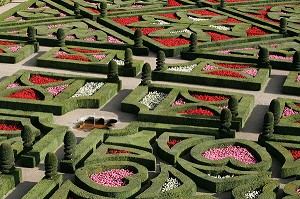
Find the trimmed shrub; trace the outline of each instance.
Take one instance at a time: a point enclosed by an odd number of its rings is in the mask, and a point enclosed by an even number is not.
[[[263,125],[262,134],[265,135],[272,135],[274,131],[274,117],[272,112],[267,112],[264,117]]]
[[[269,53],[268,49],[264,47],[260,47],[258,55],[258,61],[257,63],[258,67],[265,68],[270,68]]]
[[[14,172],[15,168],[15,162],[14,153],[10,144],[6,143],[2,143],[0,146],[0,170],[2,174],[12,174]]]
[[[119,81],[118,72],[118,68],[117,63],[113,60],[111,60],[108,65],[108,69],[107,82],[114,83],[115,83]]]
[[[21,136],[22,138],[24,151],[27,152],[31,150],[35,140],[35,136],[33,132],[31,127],[28,125],[24,125],[21,131]]]
[[[228,103],[228,107],[231,112],[232,118],[236,118],[238,115],[238,99],[234,96],[230,96]]]
[[[280,28],[279,33],[282,34],[287,34],[287,19],[285,17],[281,17],[280,20]]]
[[[141,80],[142,78],[140,85],[145,86],[147,86],[151,84],[151,67],[149,63],[145,63],[143,66],[142,71],[142,75]]]
[[[220,120],[221,121],[219,129],[219,133],[225,135],[223,134],[228,134],[230,133],[230,129],[232,117],[232,115],[231,111],[227,108],[226,108],[221,111]]]
[[[300,70],[300,55],[299,51],[296,51],[293,55],[293,64],[294,70]]]
[[[60,28],[57,30],[57,35],[56,33],[57,39],[57,45],[60,47],[65,46],[65,37],[66,37],[64,29]]]
[[[158,71],[162,71],[166,69],[165,64],[165,54],[164,52],[160,50],[157,54],[156,61],[156,69],[154,70]]]
[[[189,52],[196,52],[197,50],[197,45],[198,41],[197,34],[196,33],[192,33],[190,37]]]
[[[77,141],[75,134],[71,131],[67,131],[64,137],[64,153],[65,151],[64,158],[62,159],[67,160],[73,160],[73,159],[75,155],[76,150],[75,149]]]
[[[107,2],[103,1],[101,1],[100,4],[100,16],[102,17],[106,17],[107,15]]]
[[[281,115],[280,107],[280,103],[278,99],[273,99],[270,104],[269,107],[269,111],[273,113],[274,119],[274,125],[277,125],[279,122]]]
[[[57,176],[57,172],[58,162],[56,155],[52,152],[48,152],[45,158],[45,177],[48,178],[52,178],[56,176]]]
[[[80,14],[79,3],[78,2],[74,2],[74,14],[75,16],[79,16]]]
[[[124,55],[124,67],[127,68],[131,68],[133,64],[132,62],[133,60],[132,56],[133,56],[132,50],[130,48],[126,48]]]
[[[33,26],[29,26],[27,30],[28,40],[27,42],[30,44],[32,44],[36,42],[37,42],[36,35],[36,30]]]
[[[139,48],[143,46],[143,42],[142,37],[143,36],[142,32],[140,28],[137,28],[134,33],[134,39],[133,37],[134,41],[134,47],[135,47]]]

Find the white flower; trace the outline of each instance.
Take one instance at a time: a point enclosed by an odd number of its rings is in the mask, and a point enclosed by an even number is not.
[[[223,26],[209,25],[209,27],[214,28],[220,30],[229,31],[232,29],[229,27]]]
[[[226,175],[224,176],[220,175],[216,175],[206,174],[209,176],[215,178],[221,179],[234,177],[233,173],[232,175]]]
[[[118,65],[125,65],[124,61],[122,60],[120,60],[115,58],[113,59],[117,64]]]
[[[166,70],[170,71],[185,72],[191,72],[197,65],[198,64],[194,64],[192,65],[184,66],[170,67]]]
[[[184,30],[177,30],[168,32],[171,34],[184,33],[192,34],[193,32],[187,29],[182,29]]]
[[[181,184],[177,178],[171,178],[173,177],[169,178],[168,178],[166,182],[164,183],[162,187],[161,192],[165,192],[173,189],[180,186]]]
[[[161,25],[170,24],[170,23],[163,20],[156,20],[157,22],[150,23],[150,24],[154,24]]]
[[[154,91],[153,92],[149,92],[145,97],[144,95],[143,99],[139,102],[145,105],[150,109],[152,110],[158,105],[162,102],[161,101],[167,97],[167,94],[165,93]]]
[[[245,195],[246,198],[249,199],[254,199],[258,198],[259,194],[260,196],[261,191],[259,190],[255,190],[253,191],[248,191]]]
[[[205,21],[210,19],[204,18],[198,18],[189,16],[188,18],[194,21]]]
[[[77,91],[71,98],[79,97],[84,96],[90,96],[92,95],[101,88],[104,84],[103,82],[86,82],[88,83],[84,83],[86,84],[78,90]]]

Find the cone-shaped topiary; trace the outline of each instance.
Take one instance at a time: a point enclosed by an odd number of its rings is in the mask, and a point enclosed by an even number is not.
[[[133,63],[132,64],[133,57],[132,59],[133,54],[132,50],[130,48],[126,48],[124,55],[125,59],[124,57],[124,67],[129,68],[131,68]]]
[[[28,125],[24,125],[21,131],[21,136],[23,143],[23,150],[26,152],[30,151],[32,148],[35,138],[35,136],[33,132],[31,127]]]
[[[53,152],[49,152],[46,154],[45,161],[45,177],[47,178],[51,178],[56,176],[57,175],[58,161],[56,156]]]
[[[32,44],[36,42],[37,41],[36,38],[36,30],[33,26],[29,26],[27,29],[28,40],[26,41],[30,44]]]
[[[143,66],[142,71],[142,79],[140,85],[146,86],[147,85],[151,84],[151,67],[149,63],[145,63]]]
[[[118,67],[117,63],[113,60],[111,60],[108,65],[108,69],[107,82],[111,82],[112,83],[117,82],[119,81],[118,72]]]
[[[296,51],[293,56],[293,66],[295,70],[300,70],[300,55],[299,51]]]
[[[134,41],[134,47],[142,47],[143,45],[142,36],[143,36],[142,32],[140,28],[137,28],[135,32],[134,33],[134,39],[133,37]]]
[[[76,2],[74,4],[74,14],[75,16],[79,16],[80,14],[79,4],[80,3]]]
[[[0,170],[2,173],[3,174],[11,174],[15,169],[15,165],[14,160],[15,162],[14,154],[13,150],[10,144],[3,142],[0,146]]]
[[[225,109],[222,109],[220,117],[221,125],[220,123],[219,132],[221,134],[228,134],[230,131],[230,129],[232,117],[231,111],[227,108],[223,108]]]
[[[197,44],[198,40],[197,35],[196,33],[192,33],[190,36],[189,53],[190,52],[196,52],[197,50]]]
[[[236,118],[238,115],[238,101],[236,97],[235,96],[231,96],[229,99],[228,104],[228,108],[230,109],[232,116],[232,118]]]
[[[224,8],[226,7],[226,0],[221,0],[220,3],[219,8],[223,9]]]
[[[72,160],[74,158],[75,154],[75,147],[77,142],[75,134],[71,131],[67,131],[64,137],[64,153],[65,151],[64,158],[62,159],[67,160]]]
[[[64,29],[60,28],[57,30],[57,43],[59,47],[65,46],[65,33]]]
[[[102,17],[106,17],[107,15],[107,2],[103,1],[100,3],[100,16]]]
[[[162,71],[166,69],[165,66],[165,53],[163,51],[159,51],[157,55],[156,62],[156,69],[154,70],[158,71]]]
[[[280,103],[278,99],[273,99],[270,104],[269,107],[269,111],[273,113],[274,119],[274,125],[277,125],[279,122],[281,116],[280,111]]]
[[[258,63],[257,61],[258,67],[263,68],[268,68],[272,67],[270,65],[269,56],[269,52],[267,48],[263,47],[259,47],[260,49],[258,55]]]
[[[279,33],[282,34],[286,34],[287,32],[287,19],[283,17],[284,18],[280,18],[280,29]]]
[[[262,132],[263,135],[269,135],[273,134],[274,130],[274,117],[272,112],[267,112],[264,117],[263,127]]]

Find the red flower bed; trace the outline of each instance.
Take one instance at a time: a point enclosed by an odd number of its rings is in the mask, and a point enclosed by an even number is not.
[[[97,49],[92,50],[88,49],[74,48],[70,48],[70,50],[71,50],[83,53],[95,53],[102,52],[99,50],[95,50]]]
[[[238,78],[245,78],[247,77],[239,73],[233,71],[225,70],[216,70],[218,71],[213,71],[205,73],[206,74],[221,76],[233,77]]]
[[[31,82],[35,84],[44,84],[56,82],[60,82],[63,80],[61,79],[57,79],[49,77],[47,77],[39,75],[32,75],[29,80]]]
[[[169,47],[183,45],[188,44],[191,42],[187,39],[183,38],[152,38],[156,41],[164,45]]]
[[[140,21],[139,16],[133,16],[135,17],[120,18],[114,18],[113,21],[120,24],[124,26],[127,26],[129,24]]]
[[[249,0],[226,0],[226,2],[242,2],[247,1]],[[218,0],[206,0],[209,2],[216,3],[220,3],[220,1]]]
[[[54,58],[63,59],[75,60],[82,61],[89,61],[89,59],[85,57],[77,55],[73,55],[63,54],[64,55],[59,55]]]
[[[5,51],[1,49],[0,48],[0,53],[5,53]]]
[[[269,21],[274,23],[279,24],[280,22],[272,20],[273,19],[268,18],[268,17],[267,15],[270,10],[273,6],[266,6],[265,9],[261,10],[257,10],[261,13],[260,14],[246,13],[256,17]]]
[[[100,12],[100,11],[93,8],[89,8],[91,7],[87,8],[89,10],[94,13],[95,13],[99,14]]]
[[[13,131],[22,130],[22,126],[18,124],[8,124],[2,123],[4,124],[0,124],[0,130],[7,131]]]
[[[238,64],[228,63],[217,63],[218,65],[223,67],[230,68],[239,69],[250,68],[253,66],[245,65]]]
[[[300,150],[292,149],[288,151],[292,152],[291,153],[295,161],[296,160],[300,158]]]
[[[188,11],[196,14],[198,14],[206,16],[219,16],[221,15],[212,11],[206,10],[190,10],[192,11]]]
[[[6,41],[0,40],[0,45],[16,45],[16,43],[12,42],[8,42]]]
[[[211,41],[215,41],[224,40],[235,38],[234,36],[229,36],[224,34],[213,32],[207,31],[209,32],[204,32],[210,35],[211,37]]]
[[[219,21],[219,23],[243,23],[243,22],[233,18],[227,18],[229,19]]]
[[[164,14],[158,14],[158,16],[161,16],[169,18],[176,19],[178,20],[180,18],[177,17],[175,13],[168,13]]]
[[[143,34],[143,35],[147,35],[152,32],[159,30],[162,30],[164,28],[140,28]],[[132,28],[132,30],[136,30],[136,28]]]
[[[168,140],[167,145],[168,145],[170,149],[176,144],[182,141],[181,139],[173,139],[169,141]]]
[[[26,89],[25,89],[14,93],[8,96],[5,97],[12,98],[19,98],[26,99],[37,100],[41,100],[42,98],[39,94],[39,93],[34,90],[30,89],[30,88]]]
[[[107,152],[107,154],[119,154],[123,153],[127,154],[131,154],[133,153],[126,150],[111,149],[110,148]]]
[[[215,116],[215,114],[209,110],[207,109],[197,108],[195,109],[185,110],[179,113],[183,114],[187,114],[200,115],[211,116]]]
[[[225,96],[211,95],[204,95],[192,94],[193,97],[199,99],[197,100],[206,101],[211,101],[209,102],[217,101],[221,101],[226,100],[229,98]]]
[[[247,36],[257,36],[262,35],[269,34],[269,32],[264,31],[261,29],[255,26],[252,26],[251,28],[246,31],[247,32]]]
[[[166,7],[180,6],[184,5],[180,3],[175,0],[168,0],[168,6]]]

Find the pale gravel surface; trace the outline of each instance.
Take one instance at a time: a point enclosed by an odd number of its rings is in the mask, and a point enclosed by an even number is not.
[[[260,91],[248,91],[236,89],[230,89],[196,85],[180,84],[182,86],[201,88],[208,88],[212,89],[237,92],[255,95],[255,101],[254,108],[244,128],[242,128],[240,132],[237,132],[236,137],[256,141],[260,132],[264,115],[272,99],[279,97],[287,97],[296,99],[300,99],[300,96],[287,96],[282,94],[282,86],[289,71],[272,70],[271,76],[264,88]],[[68,126],[72,128],[75,122],[82,117],[88,115],[102,116],[107,119],[113,118],[117,118],[119,121],[116,128],[122,128],[128,125],[131,121],[135,121],[137,118],[135,115],[124,113],[120,111],[120,102],[141,82],[140,75],[137,77],[119,77],[123,82],[122,90],[109,102],[99,109],[78,109],[61,116],[54,116],[55,123]],[[0,64],[1,66],[0,80],[8,76],[21,69],[55,72],[84,75],[88,75],[100,77],[107,77],[105,75],[90,73],[83,73],[71,71],[52,69],[47,68],[35,67],[35,59],[52,48],[45,47],[41,47],[38,53],[36,53],[17,64]],[[5,198],[10,199],[16,199],[20,198],[38,182],[44,175],[44,166],[42,162],[35,168],[22,168],[23,176],[23,182],[19,184],[16,188],[7,194]],[[151,53],[149,57],[133,57],[150,63],[153,70],[155,67],[155,54]],[[0,7],[0,13],[17,5],[25,0],[18,0],[4,6]],[[274,160],[272,170],[274,178],[278,178],[279,170],[279,166],[278,162]],[[87,134],[81,131],[77,131],[73,129],[79,141],[83,139]],[[216,197],[224,199],[230,198],[230,194],[228,191],[227,193],[215,194]],[[185,61],[174,58],[167,58],[166,63],[176,63],[183,62]],[[63,146],[59,146],[56,153],[60,161],[63,155]],[[69,174],[64,174],[64,179],[69,179],[73,180],[74,176]],[[286,180],[281,180],[282,186],[293,179],[284,179]],[[156,83],[162,83],[172,85],[178,85],[178,83],[162,82],[155,82]],[[199,188],[199,194],[208,192]]]

